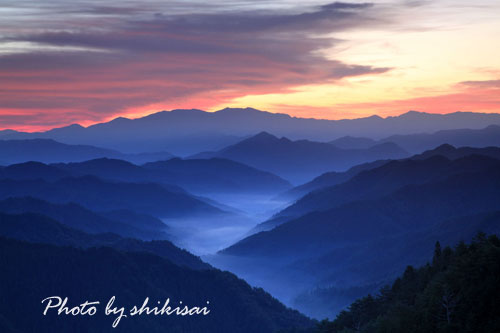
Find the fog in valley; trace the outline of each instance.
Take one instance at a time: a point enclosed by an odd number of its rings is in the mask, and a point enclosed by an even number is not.
[[[196,255],[211,258],[219,251],[250,235],[253,229],[257,224],[262,223],[287,205],[286,201],[276,199],[274,194],[249,194],[217,193],[203,196],[209,199],[211,204],[222,209],[227,213],[214,216],[212,215],[202,215],[184,218],[165,218],[161,220],[168,226],[168,232],[174,244]]]

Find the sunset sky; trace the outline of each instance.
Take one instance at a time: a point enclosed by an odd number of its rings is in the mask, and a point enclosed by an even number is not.
[[[227,107],[252,107],[273,112],[284,112],[294,116],[332,119],[355,118],[377,114],[382,116],[397,115],[412,109],[439,114],[459,111],[500,112],[500,1],[490,0],[375,1],[365,2],[234,0],[201,1],[151,1],[49,0],[43,1],[3,0],[0,5],[0,129],[41,130],[73,123],[88,125],[121,116],[137,117],[162,110],[181,108],[195,108],[213,111]]]

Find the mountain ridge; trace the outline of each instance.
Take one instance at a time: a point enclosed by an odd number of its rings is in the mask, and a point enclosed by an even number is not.
[[[44,139],[40,138],[3,140],[0,136],[0,164],[11,164],[32,161],[37,161],[46,163],[65,162],[80,162],[92,159],[101,158],[107,158],[122,159],[134,163],[140,164],[161,159],[167,159],[172,158],[175,156],[167,152],[147,152],[127,154],[116,150],[103,148],[97,146],[81,144],[67,144],[59,142],[53,139]]]
[[[318,189],[307,194],[291,205],[273,217],[296,217],[309,212],[326,210],[356,200],[363,200],[372,199],[383,194],[387,194],[404,186],[423,184],[456,174],[468,172],[486,171],[493,167],[500,167],[500,159],[482,155],[470,155],[451,160],[441,155],[434,155],[424,159],[410,159],[394,160],[372,169],[362,171],[347,181],[333,186]]]
[[[478,129],[493,124],[500,125],[500,114],[488,113],[456,112],[445,114],[434,114],[422,112],[407,112],[397,116],[381,117],[375,116],[353,119],[332,120],[294,117],[287,114],[262,111],[251,108],[228,108],[213,112],[208,112],[197,109],[164,111],[133,119],[118,117],[111,121],[96,124],[86,127],[72,125],[53,129],[48,131],[28,133],[22,132],[0,131],[0,139],[52,138],[63,143],[76,144],[101,145],[105,148],[128,152],[144,152],[145,145],[154,151],[171,151],[174,155],[187,156],[202,151],[216,150],[263,130],[295,140],[304,139],[327,142],[347,135],[354,136],[367,136],[373,139],[382,139],[391,135],[423,133],[429,133],[441,130],[467,128]]]
[[[265,131],[262,131],[255,135],[215,152],[206,152],[193,155],[187,158],[193,159],[212,158],[216,157],[229,159],[263,170],[276,174],[294,183],[300,183],[308,180],[325,172],[334,170],[338,171],[347,169],[357,164],[374,161],[379,159],[402,158],[409,155],[406,151],[395,144],[386,142],[378,144],[366,149],[342,149],[328,143],[305,140],[294,140],[284,137],[280,138]]]

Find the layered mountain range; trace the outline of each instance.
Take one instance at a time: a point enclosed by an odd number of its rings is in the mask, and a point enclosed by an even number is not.
[[[464,133],[448,132],[448,130],[468,129],[477,130],[492,125],[500,125],[500,115],[468,112],[458,112],[446,114],[432,114],[414,111],[407,112],[399,116],[383,118],[376,116],[356,119],[336,120],[329,120],[298,118],[283,114],[271,113],[250,108],[242,109],[227,108],[216,112],[207,112],[195,109],[164,111],[152,114],[141,118],[131,119],[120,117],[108,122],[85,127],[76,124],[43,132],[26,133],[9,130],[0,131],[0,139],[6,140],[17,139],[52,139],[65,144],[91,145],[131,153],[169,152],[179,156],[187,156],[201,152],[218,150],[260,132],[265,131],[280,137],[286,137],[292,140],[307,140],[327,142],[347,136],[368,138],[378,140],[383,139],[399,144],[404,149],[416,154],[415,149],[429,149],[443,143],[464,145],[449,139],[463,137]],[[428,135],[439,131],[445,131],[435,136]],[[351,144],[340,148],[354,148]],[[477,146],[469,141],[468,145]],[[411,134],[418,136],[406,137]],[[401,145],[399,141],[407,143]]]
[[[86,127],[75,125],[38,133],[0,131],[0,255],[5,268],[1,276],[0,329],[8,331],[65,330],[81,327],[94,331],[111,324],[105,316],[93,321],[61,321],[54,317],[25,321],[19,316],[20,310],[9,306],[20,295],[29,295],[16,302],[25,309],[38,313],[36,306],[48,293],[66,295],[75,300],[89,294],[106,301],[113,292],[128,305],[143,301],[143,295],[193,303],[211,301],[214,315],[207,319],[167,320],[173,331],[270,332],[312,328],[315,323],[287,305],[315,319],[332,318],[353,301],[391,283],[409,265],[424,265],[437,240],[444,246],[470,240],[480,231],[498,235],[500,231],[500,115],[461,112],[445,115],[410,112],[397,117],[374,117],[339,121],[296,118],[249,109],[226,109],[211,113],[198,110],[174,110],[136,119],[118,118],[110,122]],[[166,328],[156,320],[124,320],[122,331],[145,329],[154,332]]]
[[[352,171],[336,184],[332,185],[332,177],[322,176],[313,182],[315,189],[268,220],[254,229],[255,233],[221,252],[212,261],[223,267],[230,267],[241,276],[254,283],[259,284],[311,316],[321,312],[326,317],[350,303],[354,298],[375,290],[388,281],[408,264],[423,264],[429,249],[438,240],[448,245],[452,245],[462,239],[470,240],[478,230],[497,234],[500,230],[498,208],[500,204],[500,162],[497,148],[481,149],[456,149],[447,145],[411,158],[360,167],[357,173]],[[326,304],[321,302],[325,294],[338,294],[335,299],[330,298]],[[261,267],[249,271],[246,267]],[[290,290],[296,290],[295,299]],[[280,279],[279,285],[273,282]]]
[[[387,143],[377,144],[371,147],[363,149],[348,149],[338,148],[332,144],[303,140],[293,141],[285,137],[279,138],[268,133],[263,132],[216,152],[207,152],[196,154],[190,158],[224,158],[234,160],[261,169],[270,171],[296,183],[302,183],[324,172],[335,170],[344,170],[354,165],[380,159],[396,159],[408,156],[408,152],[393,143]]]

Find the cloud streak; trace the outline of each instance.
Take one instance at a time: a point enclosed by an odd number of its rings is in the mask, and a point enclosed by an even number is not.
[[[350,64],[324,57],[318,51],[340,42],[330,36],[334,33],[386,24],[376,6],[370,3],[351,4],[338,2],[310,7],[291,7],[287,9],[265,10],[260,7],[228,8],[207,7],[206,12],[186,13],[185,4],[177,3],[171,8],[155,2],[143,7],[139,2],[126,2],[127,6],[111,7],[89,0],[77,6],[56,1],[20,8],[13,5],[9,10],[15,14],[0,31],[0,43],[23,43],[31,45],[28,49],[10,53],[0,53],[0,112],[31,110],[33,125],[39,127],[44,114],[58,119],[62,124],[70,120],[97,121],[128,112],[138,112],[153,105],[206,108],[243,95],[283,92],[300,85],[330,82],[353,76],[382,74],[391,69],[386,67],[374,67],[364,64]],[[28,126],[30,121],[21,117],[2,117],[2,127]]]

